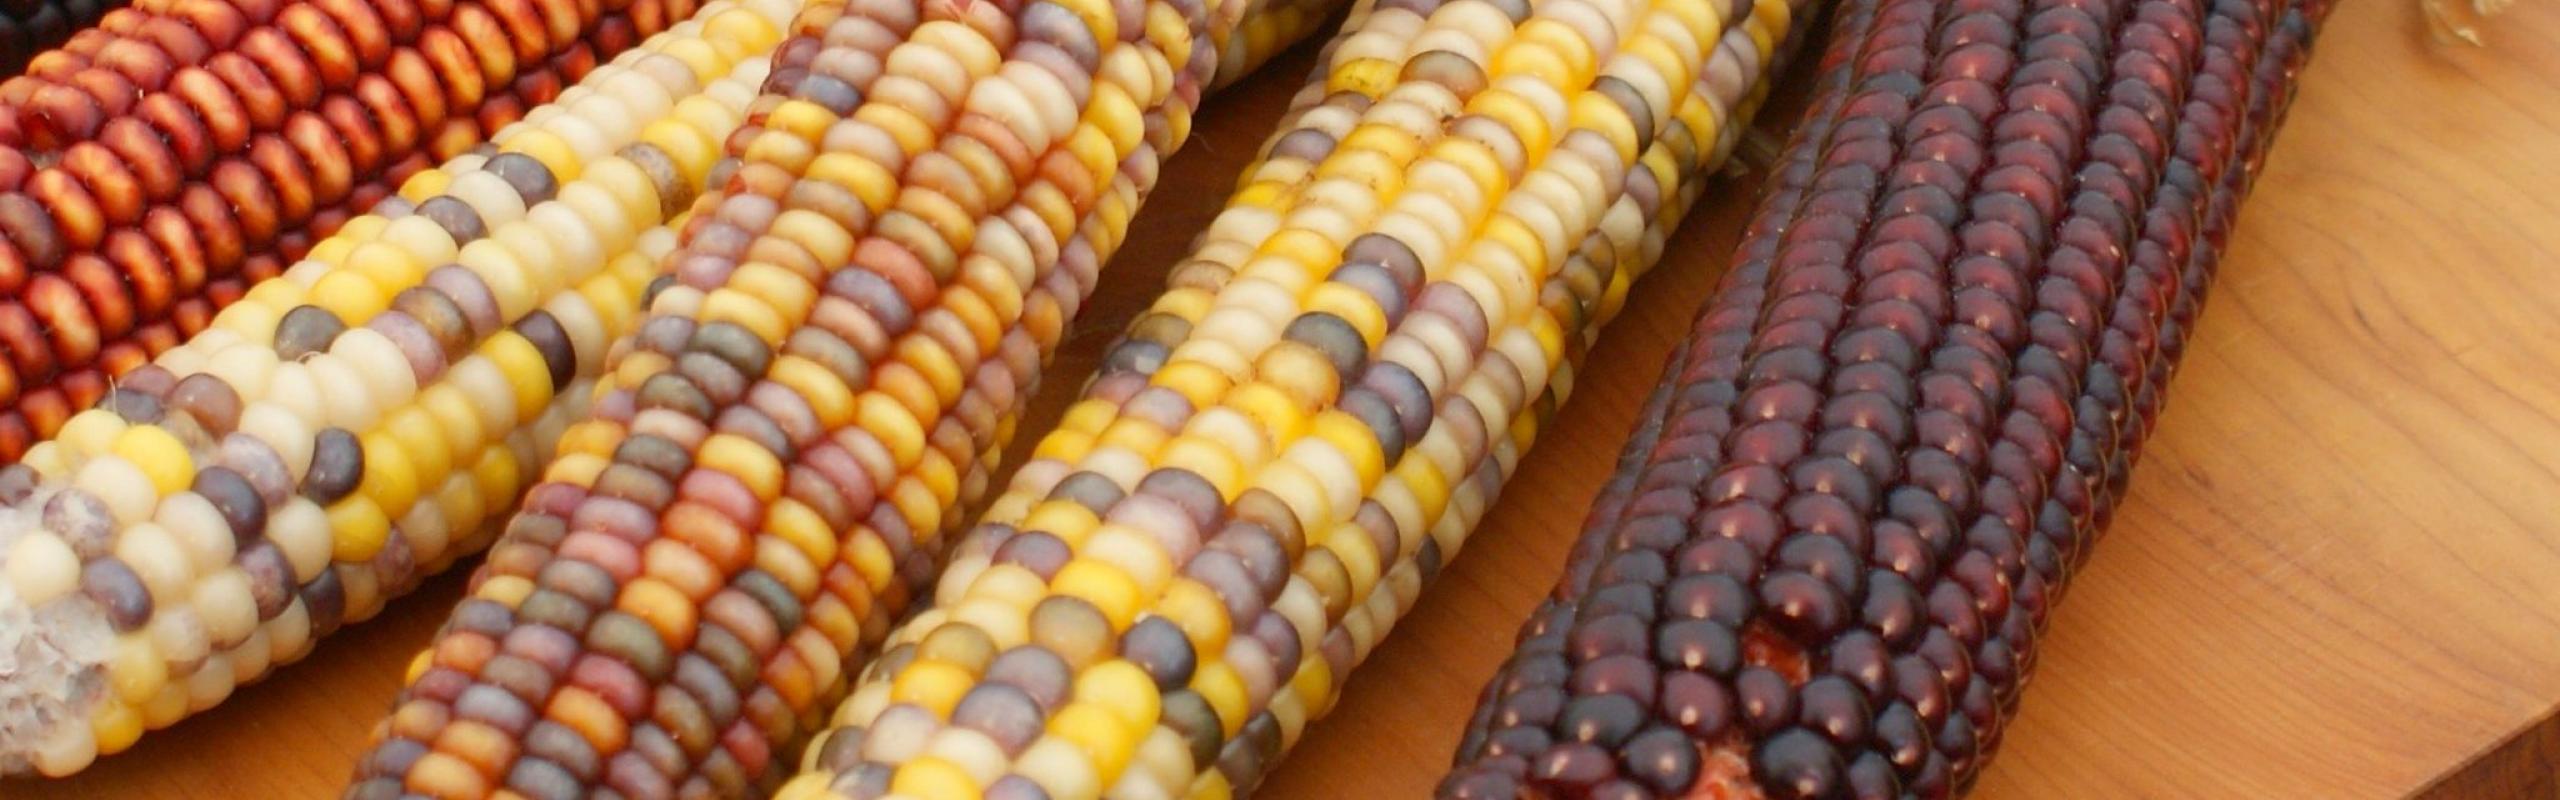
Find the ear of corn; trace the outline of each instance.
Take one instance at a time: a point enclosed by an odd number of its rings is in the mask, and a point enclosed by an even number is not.
[[[0,4],[0,76],[15,74],[35,55],[87,28],[121,4],[112,0],[9,0]]]
[[[0,650],[19,658],[0,685],[0,772],[63,775],[226,697],[233,688],[305,653],[315,638],[379,612],[388,598],[487,543],[570,423],[584,413],[611,345],[637,328],[644,292],[677,239],[672,223],[709,179],[720,138],[741,121],[796,5],[786,0],[719,1],[605,66],[477,151],[412,177],[376,214],[357,218],[283,275],[260,283],[201,334],[127,376],[97,408],[79,414],[0,478]]]
[[[1782,3],[1454,2],[1375,4],[1356,11],[1286,122],[1159,301],[1106,354],[1103,370],[954,553],[931,606],[899,629],[780,796],[1215,797],[1250,791],[1458,547],[1572,381],[1572,363],[1660,251],[1662,237],[1733,145],[1797,11]]]
[[[983,491],[1023,400],[1154,180],[1162,157],[1184,140],[1201,94],[1223,73],[1244,71],[1313,27],[1326,12],[1322,3],[1143,2],[913,3],[863,0],[816,4],[797,20],[747,124],[727,139],[728,158],[665,268],[672,278],[629,346],[612,361],[590,417],[575,426],[411,680],[348,791],[352,797],[481,796],[505,790],[527,797],[737,795],[772,785],[808,723],[843,690],[845,664],[926,586],[947,530]]]
[[[2153,413],[2237,205],[2275,127],[2326,2],[1933,2],[1863,2],[1830,58],[1828,85],[1742,248],[1591,515],[1556,597],[1533,614],[1516,653],[1488,686],[1441,795],[1474,799],[1610,791],[1619,796],[1940,797],[1963,793],[2002,738],[2050,604],[2086,553]]]
[[[432,161],[457,155],[666,24],[690,16],[694,0],[638,0],[602,6],[558,0],[412,4],[401,0],[331,0],[293,3],[150,0],[108,15],[98,26],[30,62],[27,72],[0,84],[0,218],[0,398],[0,455],[13,457],[103,394],[108,380],[201,328],[211,312],[286,265]]]

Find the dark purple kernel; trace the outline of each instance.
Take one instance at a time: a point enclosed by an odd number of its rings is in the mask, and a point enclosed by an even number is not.
[[[1759,599],[1768,612],[1767,618],[1801,642],[1818,642],[1826,640],[1849,621],[1847,601],[1836,586],[1808,573],[1791,570],[1776,570],[1763,577],[1758,588]]]
[[[1627,696],[1616,694],[1595,694],[1575,697],[1567,702],[1557,724],[1566,741],[1592,743],[1607,748],[1616,748],[1645,723],[1649,715],[1645,707]]]
[[[1849,765],[1844,775],[1844,790],[1852,800],[1890,800],[1901,796],[1900,781],[1895,769],[1882,755],[1874,752],[1860,753]]]
[[[1843,790],[1846,765],[1839,750],[1819,734],[1802,728],[1790,728],[1762,740],[1755,748],[1753,755],[1753,773],[1760,786],[1774,798],[1833,798]]]
[[[331,427],[322,430],[315,438],[310,465],[302,482],[301,494],[326,507],[354,490],[364,477],[364,455],[361,444],[356,435],[342,428]]]
[[[1653,705],[1658,673],[1652,663],[1638,655],[1613,655],[1587,662],[1577,668],[1569,686],[1571,693],[1576,696],[1609,693],[1625,695],[1641,706]]]
[[[1922,761],[1932,751],[1931,740],[1922,720],[1912,706],[1906,703],[1897,702],[1887,706],[1875,719],[1872,743],[1898,770],[1907,775],[1916,772]]]
[[[1659,718],[1680,728],[1694,738],[1704,740],[1721,734],[1733,721],[1735,710],[1731,691],[1715,679],[1689,672],[1675,672],[1664,675],[1657,712]]]
[[[1650,636],[1643,621],[1631,615],[1618,615],[1573,625],[1567,647],[1577,661],[1587,661],[1610,655],[1625,654],[1641,654],[1647,652]]]
[[[1662,625],[1655,634],[1655,658],[1666,668],[1698,672],[1720,677],[1731,677],[1741,664],[1742,654],[1740,639],[1731,627],[1712,620],[1698,619],[1682,619]]]
[[[1836,676],[1820,676],[1809,681],[1797,690],[1801,707],[1800,724],[1824,734],[1842,746],[1858,745],[1866,742],[1870,725],[1869,706],[1863,690],[1846,679]]]
[[[1697,745],[1679,730],[1667,727],[1654,727],[1638,734],[1627,742],[1620,755],[1624,773],[1654,791],[1667,795],[1676,795],[1685,790],[1696,780],[1701,760]]]
[[[1763,734],[1794,723],[1797,717],[1796,691],[1782,675],[1765,667],[1752,666],[1741,669],[1734,681],[1737,704],[1743,721],[1755,733]]]
[[[1607,748],[1584,742],[1568,742],[1550,748],[1533,759],[1531,777],[1540,784],[1555,790],[1578,794],[1615,777],[1615,760]]]
[[[151,620],[154,603],[140,576],[122,561],[114,558],[100,558],[89,562],[83,567],[80,585],[83,594],[104,612],[110,625],[120,632],[137,631]]]

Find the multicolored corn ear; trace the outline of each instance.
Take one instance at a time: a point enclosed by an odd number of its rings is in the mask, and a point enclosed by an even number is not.
[[[779,797],[1224,797],[1251,791],[1460,545],[1572,382],[1574,362],[1661,252],[1664,236],[1738,140],[1801,9],[1784,3],[1400,1],[1359,5],[1226,207],[1169,279],[1170,289],[1106,352],[1102,371],[953,553],[931,606],[898,629]]]
[[[586,410],[612,343],[634,332],[660,259],[676,245],[675,222],[708,182],[722,137],[741,123],[797,5],[789,0],[712,0],[700,12],[609,63],[473,152],[413,176],[397,194],[312,248],[309,258],[252,289],[202,333],[128,374],[107,397],[0,474],[0,775],[64,775],[227,698],[234,688],[304,655],[315,639],[380,612],[388,599],[487,544],[570,424]]]
[[[1894,798],[1962,795],[1998,745],[2030,671],[2047,611],[2088,555],[2152,421],[2241,199],[2279,122],[2327,2],[2254,0],[1868,0],[1857,5],[1826,61],[1826,83],[1738,254],[1593,509],[1555,596],[1532,615],[1515,654],[1488,685],[1440,795],[1455,798],[1582,796]]]
[[[411,174],[467,150],[642,39],[692,15],[696,0],[428,0],[141,0],[31,61],[0,86],[0,275],[0,432],[0,457],[13,458],[104,394],[110,380],[202,329],[214,312],[299,259],[314,244],[397,189]]]
[[[663,269],[672,277],[633,338],[612,357],[590,414],[574,426],[410,680],[347,791],[350,797],[647,797],[755,794],[780,782],[811,723],[844,692],[848,669],[930,582],[949,531],[977,503],[1031,388],[1170,153],[1186,139],[1199,97],[1223,75],[1245,71],[1310,31],[1329,12],[1326,3],[1167,0],[827,1],[800,14],[747,124],[726,140],[727,158]]]

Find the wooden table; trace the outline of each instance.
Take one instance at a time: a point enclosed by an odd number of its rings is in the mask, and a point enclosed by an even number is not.
[[[2560,797],[2560,391],[2560,145],[2560,3],[2527,0],[2489,28],[2490,51],[2431,46],[2413,1],[2352,0],[2333,20],[2230,255],[2166,421],[2107,541],[2060,611],[2023,714],[1977,797]],[[1265,788],[1273,798],[1415,797],[1427,792],[1450,757],[1464,715],[1536,598],[1550,586],[1584,503],[1602,480],[1639,400],[1723,262],[1752,198],[1747,180],[1720,189],[1603,343],[1574,400],[1534,454],[1482,531]],[[230,701],[66,782],[0,784],[5,798],[306,798],[332,795],[394,691],[398,673],[459,592],[450,575]],[[1029,431],[1045,426],[1222,196],[1305,67],[1303,52],[1212,107],[1200,141],[1182,155],[1053,372]]]

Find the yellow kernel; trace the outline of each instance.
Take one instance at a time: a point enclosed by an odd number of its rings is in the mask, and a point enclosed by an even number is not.
[[[700,467],[719,471],[737,478],[761,499],[770,502],[780,494],[783,480],[783,466],[774,454],[748,439],[733,434],[721,433],[706,437],[698,450],[695,463]]]
[[[116,700],[107,700],[99,705],[89,720],[100,755],[110,755],[124,751],[140,738],[144,728],[143,718],[134,705]]]
[[[382,508],[366,495],[358,494],[346,498],[326,510],[332,534],[332,559],[339,562],[351,563],[368,561],[378,554],[387,541],[391,521]]]
[[[1335,66],[1329,71],[1326,88],[1328,92],[1352,92],[1373,98],[1382,96],[1399,82],[1402,65],[1388,60],[1371,58],[1362,58]]]
[[[310,289],[310,302],[335,314],[342,320],[366,321],[389,308],[390,295],[365,275],[357,271],[342,270],[327,273]]]
[[[1089,759],[1104,784],[1114,783],[1126,767],[1136,748],[1139,734],[1130,728],[1112,711],[1092,703],[1077,701],[1066,705],[1052,718],[1047,728],[1049,734],[1072,745]]]
[[[1099,526],[1100,521],[1095,512],[1081,504],[1070,500],[1059,499],[1045,501],[1034,507],[1018,526],[1022,530],[1047,532],[1063,540],[1071,546],[1081,542]]]
[[[1132,730],[1145,730],[1156,725],[1161,699],[1153,680],[1145,671],[1127,660],[1114,658],[1091,666],[1078,674],[1073,689],[1073,699],[1078,704],[1091,704],[1112,712]]]
[[[964,695],[976,685],[976,676],[957,665],[937,660],[919,660],[910,664],[896,676],[891,685],[891,699],[895,702],[912,704],[930,711],[938,717],[946,718]]]
[[[1195,672],[1190,688],[1202,697],[1217,714],[1226,736],[1231,738],[1239,732],[1251,714],[1249,693],[1240,675],[1224,659],[1205,662]]]
[[[577,179],[581,166],[575,147],[559,135],[542,128],[529,128],[518,132],[501,145],[501,151],[523,154],[532,158],[544,165],[558,182],[564,184]]]
[[[125,429],[115,440],[114,453],[136,465],[150,481],[157,492],[164,495],[184,490],[192,483],[195,471],[192,459],[185,446],[173,435],[158,426],[132,426]]]
[[[1137,585],[1129,576],[1101,562],[1078,558],[1065,564],[1052,580],[1052,588],[1056,593],[1081,599],[1091,604],[1107,618],[1115,631],[1125,631],[1134,622],[1144,600]]]
[[[981,791],[971,776],[960,767],[946,760],[932,756],[920,756],[899,765],[892,777],[890,791],[893,795],[921,800],[972,800],[981,796]]]

